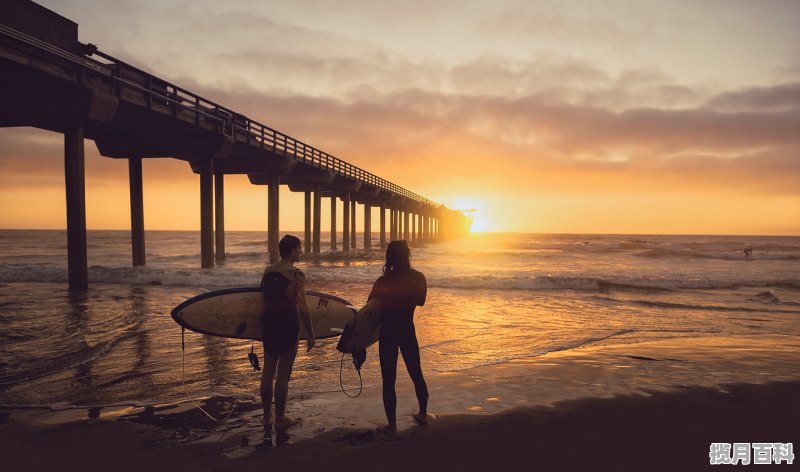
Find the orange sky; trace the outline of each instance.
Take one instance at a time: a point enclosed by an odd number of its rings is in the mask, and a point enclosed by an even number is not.
[[[273,2],[115,2],[52,0],[41,3],[78,23],[81,41],[98,44],[101,49],[451,208],[475,208],[477,230],[582,233],[800,234],[800,33],[796,26],[800,3],[778,1],[674,2],[669,5],[651,1],[565,2],[536,1],[502,2],[343,2],[350,6],[317,1]],[[62,136],[30,128],[0,129],[0,228],[65,228]],[[154,158],[144,162],[145,225],[147,229],[199,229],[199,181],[184,162]],[[100,157],[92,141],[86,141],[87,221],[89,228],[129,229],[127,162]],[[238,175],[226,179],[226,228],[232,230],[266,229],[266,190]],[[281,226],[288,231],[302,228],[302,194],[281,194]],[[327,228],[328,201],[323,205],[323,228]]]

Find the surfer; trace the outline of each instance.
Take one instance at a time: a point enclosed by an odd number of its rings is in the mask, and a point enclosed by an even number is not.
[[[274,380],[275,414],[275,429],[282,429],[299,423],[301,419],[284,416],[288,393],[288,384],[295,359],[298,351],[299,323],[302,323],[308,335],[306,343],[308,352],[314,346],[315,342],[309,307],[306,300],[305,276],[302,271],[294,266],[294,262],[299,262],[302,251],[301,241],[296,236],[286,235],[279,242],[280,261],[266,268],[261,281],[261,287],[265,302],[263,344],[264,352],[264,367],[261,379],[260,392],[263,404],[265,432],[270,432],[272,427],[271,410]]]
[[[379,298],[382,306],[382,317],[379,338],[379,354],[383,388],[383,401],[388,425],[379,427],[378,432],[392,436],[397,435],[396,418],[396,398],[395,385],[397,372],[398,350],[402,353],[407,370],[413,381],[420,411],[412,416],[419,424],[428,424],[427,408],[428,396],[427,386],[422,372],[418,342],[415,331],[413,317],[416,306],[423,306],[426,300],[427,286],[425,277],[422,273],[411,268],[409,247],[405,240],[391,241],[386,250],[386,259],[383,269],[383,275],[376,280],[368,299]]]
[[[743,251],[746,259],[750,259],[752,256],[753,248],[751,244],[748,244],[746,248]]]

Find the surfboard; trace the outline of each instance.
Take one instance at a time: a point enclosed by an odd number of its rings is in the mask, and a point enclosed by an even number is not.
[[[378,341],[381,321],[381,307],[379,299],[376,298],[371,300],[365,305],[357,311],[345,325],[343,334],[336,348],[341,352],[348,353],[354,353],[362,351]]]
[[[264,307],[261,289],[257,287],[243,287],[212,291],[190,298],[174,308],[171,313],[174,320],[184,328],[203,334],[223,337],[262,340],[262,315]],[[332,295],[314,291],[306,291],[315,339],[339,336],[347,322],[353,318],[353,309],[348,301]],[[300,322],[300,339],[306,339],[307,333]]]

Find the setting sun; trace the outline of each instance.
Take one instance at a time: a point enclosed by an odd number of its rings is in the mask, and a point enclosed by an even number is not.
[[[472,219],[472,223],[470,227],[470,232],[475,233],[497,231],[496,225],[492,224],[490,214],[485,200],[471,197],[460,197],[450,200],[446,200],[445,205],[448,207],[461,212]]]

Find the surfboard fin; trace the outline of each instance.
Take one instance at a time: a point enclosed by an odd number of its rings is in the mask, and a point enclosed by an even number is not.
[[[254,371],[260,371],[261,369],[258,356],[254,352],[254,346],[255,345],[251,346],[251,351],[248,355],[248,358],[252,367],[254,368]]]
[[[362,350],[360,351],[356,351],[352,352],[353,360],[354,365],[356,370],[359,371],[366,359],[366,350]]]

